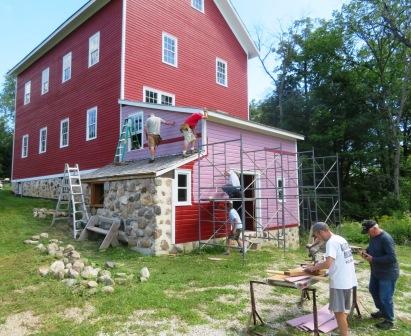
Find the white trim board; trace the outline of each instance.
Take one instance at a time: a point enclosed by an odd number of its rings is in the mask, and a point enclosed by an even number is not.
[[[17,182],[28,182],[37,180],[50,179],[54,178],[63,177],[64,173],[59,173],[61,174],[56,174],[41,176],[32,177],[28,178],[17,179],[13,179],[10,181],[14,183]],[[96,169],[82,170],[80,170],[80,174],[86,174],[91,173],[97,170],[97,167]]]

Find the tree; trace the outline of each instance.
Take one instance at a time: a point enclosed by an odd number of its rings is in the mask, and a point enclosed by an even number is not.
[[[11,173],[12,151],[12,144],[13,136],[12,125],[14,120],[15,108],[15,82],[14,77],[8,75],[5,77],[5,81],[1,92],[0,93],[0,177],[9,177]]]

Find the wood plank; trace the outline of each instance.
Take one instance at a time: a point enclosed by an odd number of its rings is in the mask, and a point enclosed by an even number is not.
[[[105,235],[107,235],[109,231],[110,230],[103,229],[99,227],[88,227],[87,230],[90,231]]]
[[[109,247],[115,237],[117,241],[117,238],[118,232],[120,225],[120,221],[114,221],[108,232],[99,249],[102,250],[103,250]]]

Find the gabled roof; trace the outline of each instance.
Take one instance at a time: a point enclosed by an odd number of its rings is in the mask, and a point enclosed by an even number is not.
[[[149,163],[147,158],[138,160],[128,161],[118,164],[110,164],[82,176],[82,181],[86,182],[112,179],[110,180],[129,179],[135,177],[141,178],[144,177],[155,177],[160,176],[198,158],[198,154],[192,155],[186,158],[185,158],[181,154],[177,155],[170,155],[161,157],[157,157],[153,163]]]
[[[304,136],[293,132],[274,127],[261,124],[256,122],[244,120],[227,114],[223,112],[208,110],[209,121],[245,130],[290,140],[304,140]],[[171,106],[147,103],[143,102],[123,100],[119,100],[119,104],[129,106],[174,112],[185,113],[189,114],[196,113],[202,113],[203,109],[188,107]]]
[[[63,23],[50,35],[8,72],[10,74],[19,74],[50,50],[67,36],[111,1],[112,0],[90,0]],[[258,56],[258,51],[248,32],[240,18],[229,0],[214,0],[214,2],[239,42],[250,59]]]

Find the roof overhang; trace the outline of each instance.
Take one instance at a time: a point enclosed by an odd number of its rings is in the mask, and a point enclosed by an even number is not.
[[[111,1],[112,0],[90,0],[72,15],[51,34],[16,65],[7,74],[17,75],[25,70],[31,65],[55,46]],[[214,2],[247,55],[248,59],[256,57],[259,53],[246,28],[236,11],[229,0],[214,0]]]
[[[296,133],[250,121],[231,116],[223,112],[208,110],[208,120],[216,123],[249,131],[277,137],[289,140],[304,140],[304,136]],[[156,104],[151,104],[137,101],[119,100],[119,104],[125,106],[132,106],[142,108],[166,111],[182,113],[203,113],[203,109],[188,107],[169,106]]]
[[[109,0],[90,0],[63,23],[51,34],[7,73],[17,75],[25,70],[37,60],[45,54],[91,17],[111,1]]]
[[[245,26],[234,7],[229,0],[214,0],[214,2],[220,11],[227,23],[239,42],[246,53],[249,59],[259,56],[259,52],[256,47],[252,39]]]

